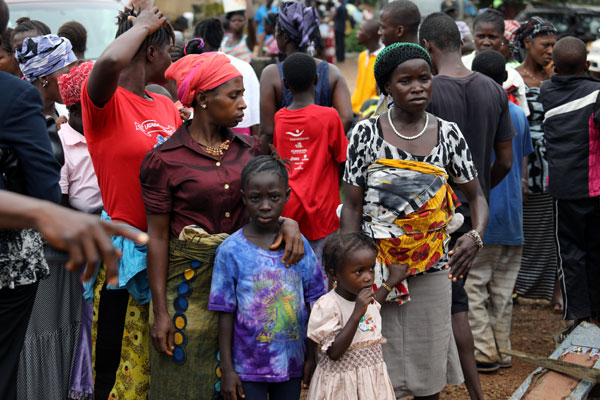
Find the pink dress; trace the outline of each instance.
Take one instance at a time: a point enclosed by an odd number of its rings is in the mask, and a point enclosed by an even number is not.
[[[381,305],[377,303],[369,305],[367,311],[361,320],[351,345],[339,360],[333,361],[327,356],[326,352],[349,319],[355,307],[355,302],[344,299],[333,290],[316,301],[310,316],[307,333],[309,338],[317,343],[321,356],[311,382],[307,400],[395,400],[394,392],[383,357],[381,344],[386,341],[381,334],[381,320],[380,311]]]

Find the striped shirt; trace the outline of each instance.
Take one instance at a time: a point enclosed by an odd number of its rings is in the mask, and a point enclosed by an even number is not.
[[[227,43],[231,37],[231,34],[226,34],[223,39],[221,46],[221,51],[224,53],[232,56],[249,63],[252,61],[252,53],[248,47],[246,41],[248,36],[244,35],[238,43],[232,46],[227,46]]]

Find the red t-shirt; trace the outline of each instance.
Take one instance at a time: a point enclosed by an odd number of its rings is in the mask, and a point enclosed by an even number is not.
[[[153,100],[144,99],[119,86],[112,98],[101,108],[96,107],[88,96],[86,79],[82,90],[81,101],[84,129],[89,151],[98,180],[104,207],[111,219],[131,225],[143,231],[147,231],[147,224],[144,205],[142,198],[140,179],[140,167],[145,154],[156,145],[162,143],[172,135],[182,122],[178,111],[170,99],[162,95],[146,92]]]
[[[309,240],[322,239],[339,228],[339,220],[334,212],[340,203],[339,190],[339,175],[338,164],[345,161],[348,141],[345,135],[341,120],[335,108],[311,105],[298,110],[281,109],[275,115],[274,145],[283,159],[290,160],[292,167],[289,179],[291,191],[290,198],[284,209],[283,216],[296,220],[299,224],[301,233]]]

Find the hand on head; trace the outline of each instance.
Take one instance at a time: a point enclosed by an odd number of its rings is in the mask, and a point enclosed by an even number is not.
[[[127,7],[132,8],[138,10],[150,10],[153,6],[154,8],[154,0],[129,0],[127,4]]]
[[[150,8],[139,8],[139,14],[136,16],[130,15],[127,20],[131,21],[134,26],[138,25],[147,27],[148,31],[148,36],[158,30],[161,26],[166,28],[167,24],[167,21],[162,12],[156,7],[152,7]]]

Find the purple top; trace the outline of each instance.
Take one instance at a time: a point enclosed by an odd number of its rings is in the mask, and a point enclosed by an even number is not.
[[[305,344],[308,315],[305,304],[314,302],[326,293],[320,268],[315,255],[306,239],[304,238],[305,255],[298,264],[286,268],[281,261],[284,251],[266,251],[249,242],[240,229],[223,242],[217,249],[208,308],[215,311],[236,313],[234,324],[232,356],[234,368],[242,381],[273,382],[282,382],[295,378],[302,377],[305,358]]]

